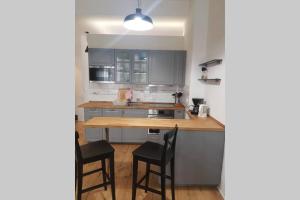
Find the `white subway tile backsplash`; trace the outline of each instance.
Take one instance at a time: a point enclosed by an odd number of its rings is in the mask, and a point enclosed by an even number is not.
[[[174,98],[172,95],[174,92],[183,91],[183,89],[179,87],[175,86],[156,86],[140,85],[118,84],[108,84],[90,83],[88,90],[89,91],[86,91],[88,98],[89,101],[113,101],[117,99],[118,91],[119,88],[131,88],[133,91],[133,101],[137,101],[137,99],[140,99],[140,101],[155,102],[174,102]]]

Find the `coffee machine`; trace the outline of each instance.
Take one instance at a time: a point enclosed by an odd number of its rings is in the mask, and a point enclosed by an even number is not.
[[[191,110],[191,114],[196,115],[198,115],[199,111],[199,107],[201,103],[202,104],[204,103],[204,99],[202,98],[192,98],[193,103],[194,105],[193,104],[193,109]]]

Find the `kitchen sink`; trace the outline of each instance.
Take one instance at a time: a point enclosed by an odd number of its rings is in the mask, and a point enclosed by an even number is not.
[[[162,107],[175,107],[175,104],[171,103],[149,103],[135,102],[131,102],[130,101],[129,106],[141,106],[143,105],[151,107],[159,107],[157,108]]]
[[[129,102],[128,105],[131,106],[142,106],[144,104],[140,102]]]

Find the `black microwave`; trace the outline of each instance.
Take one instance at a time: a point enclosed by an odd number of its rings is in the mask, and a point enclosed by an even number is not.
[[[115,78],[115,67],[113,66],[90,66],[89,69],[89,80],[95,82],[105,82],[109,83],[114,82]]]

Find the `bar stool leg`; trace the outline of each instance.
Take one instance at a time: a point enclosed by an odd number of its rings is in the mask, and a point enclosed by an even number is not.
[[[132,200],[135,200],[136,198],[136,191],[137,177],[138,165],[138,161],[134,156],[133,161],[133,173],[132,188]]]
[[[166,196],[165,185],[165,174],[166,176],[165,171],[165,165],[161,165],[161,192],[162,200],[166,200]]]
[[[110,158],[110,162],[109,160],[110,166],[110,176],[111,188],[112,196],[112,200],[115,200],[116,199],[115,192],[115,181],[114,166],[114,153],[113,153]]]
[[[146,168],[146,182],[145,186],[146,186],[145,192],[147,193],[149,184],[149,180],[150,168],[150,163],[147,163]]]
[[[76,191],[77,179],[78,179],[77,174],[78,174],[77,171],[78,170],[77,167],[77,162],[75,160],[75,189]]]
[[[77,172],[78,174],[78,178],[77,193],[77,200],[81,200],[82,193],[82,189],[83,173],[83,167],[81,163],[78,163],[78,168]]]
[[[103,183],[106,183],[106,164],[105,159],[102,159],[101,161],[102,167],[102,171]],[[104,189],[107,190],[107,185],[106,186],[105,184]]]
[[[175,200],[175,179],[174,181],[175,177],[174,172],[175,171],[174,166],[175,168],[175,159],[173,159],[175,158],[171,159],[170,168],[171,166],[171,186],[172,200]]]

